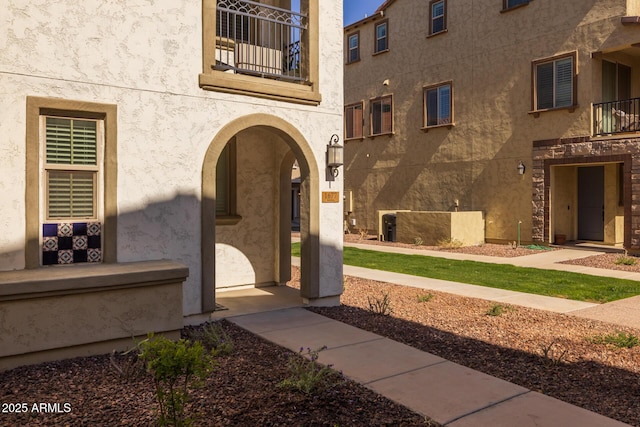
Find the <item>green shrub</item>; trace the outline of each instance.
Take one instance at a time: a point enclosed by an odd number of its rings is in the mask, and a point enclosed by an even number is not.
[[[333,374],[332,365],[323,365],[318,362],[319,353],[328,347],[324,346],[316,350],[306,349],[306,353],[304,353],[304,348],[300,348],[299,352],[290,356],[287,366],[289,372],[289,376],[278,384],[278,387],[291,388],[301,391],[306,394],[310,394],[315,390],[321,389],[327,385],[329,377]]]
[[[185,405],[188,399],[189,386],[199,385],[212,368],[212,356],[206,352],[201,342],[193,342],[184,339],[173,341],[161,336],[157,337],[150,334],[148,340],[141,343],[141,352],[140,356],[145,363],[147,371],[152,375],[156,391],[156,398],[160,408],[159,425],[164,426],[185,426],[192,425],[192,420],[185,417]]]
[[[232,353],[234,347],[232,339],[220,325],[220,323],[206,323],[202,328],[202,332],[200,339],[205,347],[211,350],[215,356],[226,355]]]
[[[600,335],[593,337],[587,340],[596,344],[608,344],[613,345],[619,348],[632,348],[636,346],[640,345],[640,341],[638,337],[632,334],[623,332],[619,332],[616,334]]]
[[[426,294],[418,294],[417,297],[417,301],[420,303],[428,302],[434,298],[434,295],[430,293]]]
[[[615,265],[626,265],[630,266],[635,264],[637,260],[633,257],[628,256],[624,255],[620,255],[615,261]]]
[[[486,315],[493,316],[501,316],[504,312],[506,307],[500,304],[494,304],[488,311],[487,309]]]

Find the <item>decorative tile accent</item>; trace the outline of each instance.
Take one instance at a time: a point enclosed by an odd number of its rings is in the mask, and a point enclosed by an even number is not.
[[[58,263],[61,264],[69,264],[73,263],[73,251],[71,250],[59,250],[58,253]]]
[[[43,236],[42,255],[43,265],[82,263],[90,262],[94,263],[102,261],[101,236],[101,223],[97,222],[85,223],[73,223],[43,224],[42,232]]]
[[[58,224],[58,237],[69,237],[73,236],[73,228],[72,224],[68,223],[62,223]]]
[[[43,251],[47,252],[52,251],[58,251],[58,241],[56,237],[43,237]]]
[[[72,245],[73,245],[72,249],[75,250],[84,250],[88,249],[88,242],[87,237],[86,235],[82,235],[78,236],[74,235],[72,238],[73,240]]]

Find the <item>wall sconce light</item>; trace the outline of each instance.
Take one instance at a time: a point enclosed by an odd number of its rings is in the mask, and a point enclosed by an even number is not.
[[[327,147],[327,166],[334,177],[337,177],[339,173],[338,168],[344,164],[343,159],[343,146],[338,144],[339,138],[337,134],[333,134]]]
[[[521,160],[518,164],[517,169],[518,174],[520,175],[524,175],[526,169],[524,164]]]

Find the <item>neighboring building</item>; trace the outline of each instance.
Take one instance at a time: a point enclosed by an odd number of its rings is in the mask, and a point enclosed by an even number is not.
[[[244,285],[265,286],[283,283],[290,278],[291,170],[296,159],[300,172],[300,225],[302,240],[301,297],[311,305],[338,304],[342,288],[342,175],[334,179],[327,171],[326,151],[333,134],[342,134],[342,2],[338,0],[283,0],[245,1],[240,0],[89,2],[70,1],[42,2],[11,0],[4,4],[0,42],[0,136],[0,272],[0,313],[22,304],[21,313],[28,313],[35,296],[57,296],[59,304],[43,305],[65,311],[65,298],[90,286],[108,292],[126,287],[125,281],[170,277],[178,284],[188,276],[178,294],[116,315],[101,314],[104,323],[118,319],[127,339],[155,327],[153,321],[143,329],[136,326],[136,316],[177,312],[181,323],[201,320],[214,310],[216,289]],[[57,352],[52,348],[35,348],[27,337],[19,351],[10,344],[14,336],[0,336],[0,357],[37,350]],[[82,315],[100,310],[86,300],[68,308],[77,311],[69,322],[86,329]],[[173,273],[153,276],[154,264],[143,263],[150,260],[173,260],[161,267]],[[75,335],[69,324],[57,324],[58,334]],[[50,320],[56,313],[46,311],[28,315]],[[34,342],[47,331],[31,327]],[[99,271],[101,279],[81,279]],[[11,323],[0,325],[5,332]]]
[[[378,229],[379,211],[482,211],[486,241],[515,241],[520,230],[522,242],[553,242],[558,239],[595,241],[640,250],[640,99],[640,0],[528,0],[501,0],[474,2],[447,0],[388,0],[372,16],[345,27],[345,193],[354,195],[351,217],[359,228]]]

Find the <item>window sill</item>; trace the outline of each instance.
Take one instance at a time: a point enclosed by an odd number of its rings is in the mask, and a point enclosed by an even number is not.
[[[392,136],[396,133],[393,132],[390,132],[386,133],[374,134],[368,135],[368,137],[373,139],[373,138],[385,136],[391,137]]]
[[[345,65],[350,65],[361,61],[361,59],[359,58],[357,59],[356,59],[352,61],[346,62]]]
[[[427,132],[430,130],[438,128],[445,128],[450,129],[454,127],[455,125],[455,123],[449,123],[445,124],[435,125],[423,127],[422,126],[421,130],[426,133]]]
[[[387,49],[379,51],[373,53],[372,56],[375,56],[383,54],[388,52],[390,51],[387,47]]]
[[[222,226],[235,225],[239,223],[242,219],[242,217],[238,215],[226,215],[222,216],[217,216],[216,219],[216,226]]]
[[[519,4],[511,7],[505,8],[500,11],[500,13],[504,13],[509,12],[513,10],[518,9],[522,7],[530,5],[529,4],[529,2],[524,2],[526,3]]]
[[[427,35],[426,38],[430,38],[443,34],[448,33],[448,29],[444,29],[444,30],[438,32],[432,33]]]
[[[359,137],[355,137],[347,138],[344,139],[345,142],[354,141],[361,141],[365,139],[364,135]]]
[[[289,102],[315,106],[320,104],[321,100],[321,96],[317,88],[317,84],[305,84],[293,83],[241,74],[234,74],[222,71],[213,70],[209,73],[204,73],[199,75],[199,85],[200,89],[234,94],[238,94]]]
[[[543,113],[557,111],[567,110],[569,113],[573,113],[578,107],[578,105],[571,105],[573,106],[564,107],[560,107],[547,109],[535,110],[530,111],[527,113],[534,116],[532,117],[538,118],[542,112]]]

